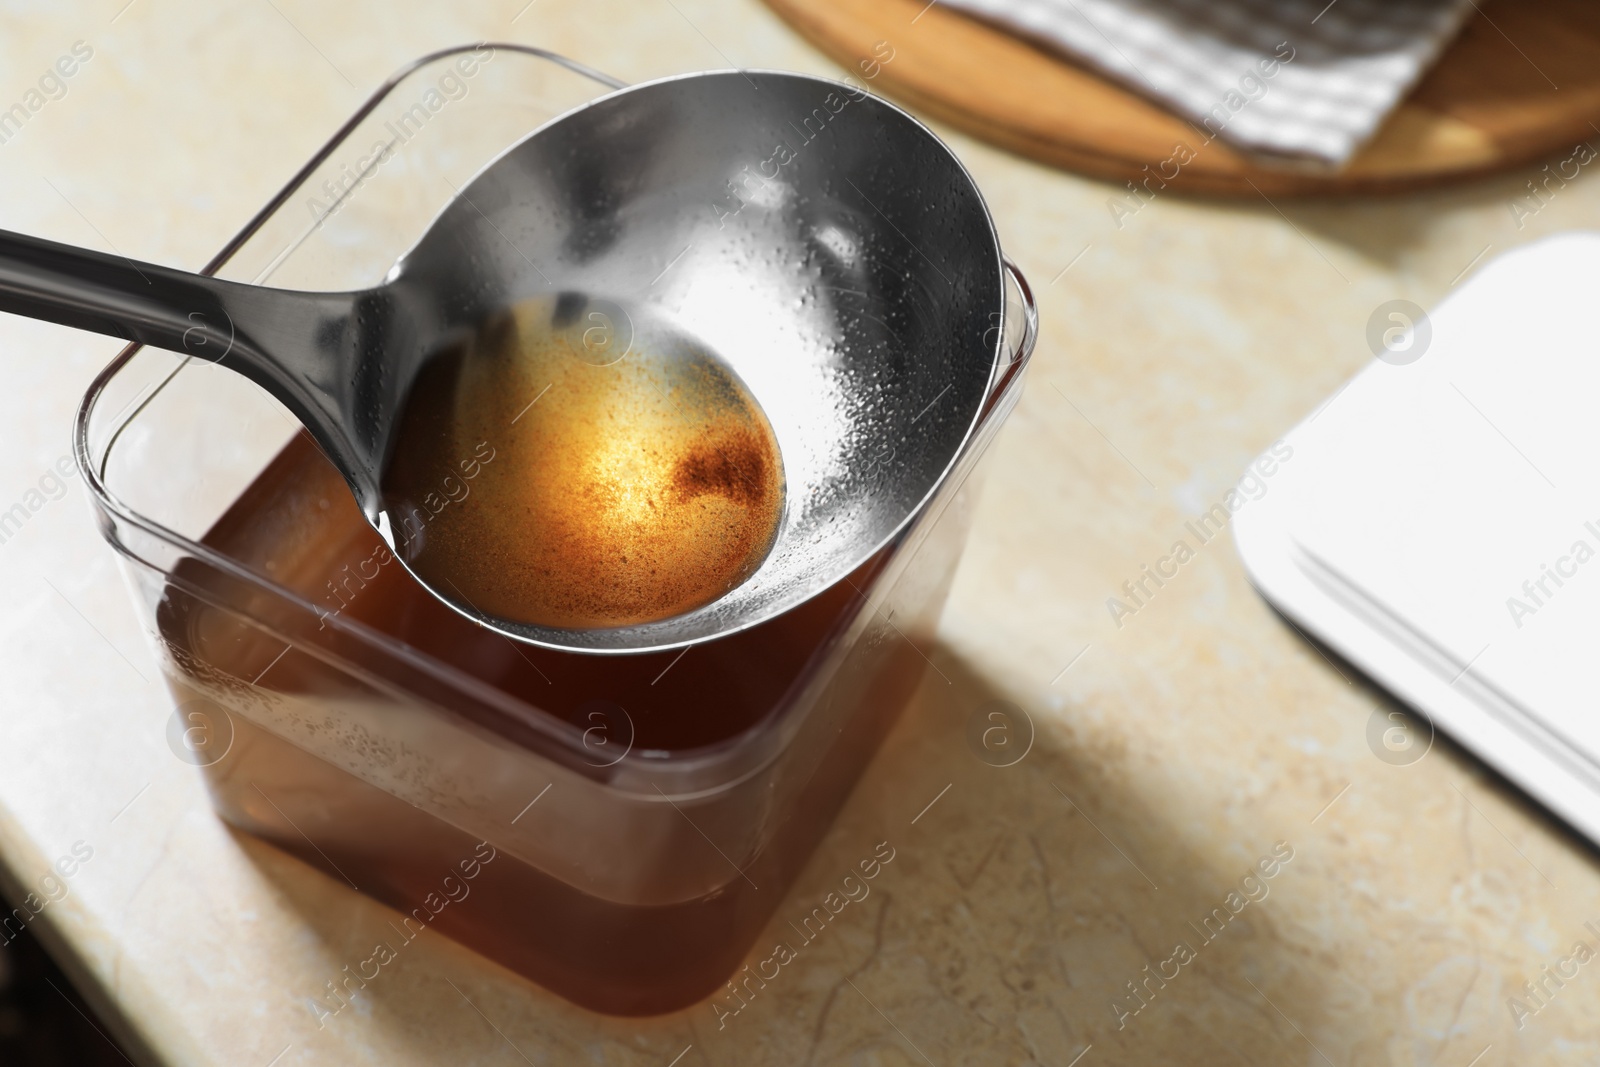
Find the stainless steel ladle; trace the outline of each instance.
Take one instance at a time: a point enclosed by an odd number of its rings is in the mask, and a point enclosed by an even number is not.
[[[379,286],[349,293],[289,291],[223,280],[0,231],[0,309],[219,362],[258,383],[297,416],[347,481],[367,518],[393,548],[396,541],[380,488],[401,411],[426,362],[510,303],[545,294],[568,316],[592,304],[667,317],[734,367],[774,425],[791,494],[783,525],[765,563],[745,583],[709,605],[670,619],[605,630],[564,631],[486,616],[445,589],[429,588],[451,607],[514,638],[557,648],[620,652],[667,648],[733,632],[783,612],[851,572],[906,525],[954,466],[995,384],[1004,346],[1005,266],[989,214],[968,173],[932,133],[898,108],[854,88],[814,77],[772,72],[717,71],[666,79],[619,90],[560,117],[507,151],[466,184]]]

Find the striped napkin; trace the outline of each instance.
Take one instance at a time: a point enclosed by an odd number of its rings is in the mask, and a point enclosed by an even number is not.
[[[1196,125],[1207,139],[1217,137],[1264,159],[1339,169],[1357,153],[1451,41],[1474,6],[1471,0],[1184,0],[942,0],[946,4],[1053,47],[1173,109]]]

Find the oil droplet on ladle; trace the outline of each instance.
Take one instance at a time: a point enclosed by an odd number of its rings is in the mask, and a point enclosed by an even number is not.
[[[705,348],[661,319],[603,301],[565,295],[530,299],[494,316],[466,340],[435,356],[419,375],[404,409],[382,488],[399,554],[423,581],[486,614],[510,621],[568,629],[615,627],[669,618],[713,602],[751,576],[774,543],[783,509],[784,481],[776,437],[763,412],[735,372]]]

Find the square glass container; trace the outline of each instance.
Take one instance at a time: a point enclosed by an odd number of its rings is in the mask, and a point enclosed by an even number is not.
[[[209,363],[130,345],[94,382],[79,411],[76,450],[107,538],[118,552],[177,706],[167,735],[177,754],[202,768],[217,813],[398,910],[397,936],[434,928],[584,1006],[619,1015],[679,1009],[713,992],[735,971],[914,689],[966,535],[977,463],[1018,396],[1037,321],[1026,285],[1009,263],[1003,349],[979,426],[941,487],[903,531],[852,575],[782,616],[739,634],[668,653],[596,656],[531,648],[494,635],[435,603],[389,556],[337,475],[281,406],[243,377]],[[422,58],[391,78],[206,269],[242,281],[306,289],[347,289],[376,284],[452,196],[485,164],[542,124],[622,84],[550,53],[503,43],[451,49]]]

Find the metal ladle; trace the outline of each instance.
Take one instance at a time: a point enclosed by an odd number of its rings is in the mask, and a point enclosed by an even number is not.
[[[934,134],[893,105],[837,82],[781,72],[717,71],[665,79],[618,90],[549,123],[503,154],[465,185],[379,286],[349,293],[289,291],[223,280],[0,231],[0,309],[215,361],[252,379],[296,415],[348,483],[368,521],[395,547],[381,487],[399,415],[427,361],[508,304],[543,294],[564,308],[634,307],[667,317],[734,367],[770,419],[781,450],[791,500],[767,560],[743,584],[706,606],[669,619],[608,629],[560,630],[486,616],[447,590],[429,590],[456,610],[514,638],[556,648],[612,653],[668,648],[731,633],[777,615],[846,576],[905,527],[956,464],[1003,367],[1006,269],[988,212],[968,173]]]

